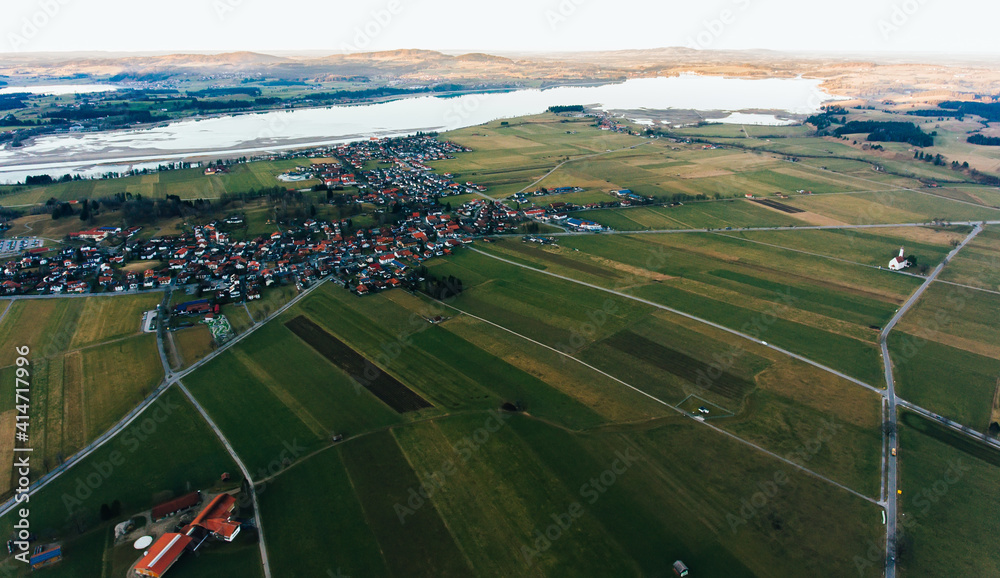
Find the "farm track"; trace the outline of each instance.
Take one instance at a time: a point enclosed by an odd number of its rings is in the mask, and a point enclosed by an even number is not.
[[[815,478],[835,486],[873,504],[878,504],[878,501],[786,458],[711,424],[704,420],[697,419],[684,410],[650,394],[573,356],[523,335],[501,325],[467,312],[452,305],[439,301],[439,303],[469,317],[497,328],[570,359],[682,415],[710,428],[715,431],[776,459]]]
[[[272,313],[268,318],[257,323],[185,370],[175,373],[171,372],[163,348],[162,340],[158,341],[159,353],[166,372],[165,380],[142,402],[121,420],[80,451],[66,459],[60,466],[41,477],[32,484],[27,493],[31,496],[68,471],[115,437],[118,433],[131,424],[149,407],[159,399],[167,391],[181,380],[246,338],[268,322],[276,318],[323,285],[326,281],[320,281],[291,299],[290,301]],[[272,577],[264,545],[263,529],[257,519],[258,529],[261,537],[262,561],[266,578]],[[0,506],[0,516],[6,515],[18,505],[10,498]],[[190,399],[195,400],[184,388]],[[164,300],[169,301],[169,293]],[[226,442],[227,450],[232,451]],[[207,413],[203,413],[202,417],[207,417]],[[215,426],[210,420],[209,425]]]

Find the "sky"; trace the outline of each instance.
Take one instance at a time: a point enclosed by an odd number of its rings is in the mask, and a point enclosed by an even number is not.
[[[682,46],[699,49],[767,49],[798,52],[985,54],[1000,55],[1000,37],[977,23],[1000,22],[1000,2],[989,0],[845,0],[830,2],[798,0],[362,0],[3,0],[0,6],[0,52],[65,52],[100,51],[123,52],[248,51],[269,52],[317,51],[329,53],[415,48],[436,50],[494,52],[619,50]]]

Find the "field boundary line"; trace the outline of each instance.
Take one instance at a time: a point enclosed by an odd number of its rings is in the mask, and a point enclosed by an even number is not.
[[[166,373],[163,381],[145,400],[133,409],[121,420],[77,453],[69,457],[56,468],[39,478],[29,487],[28,496],[34,494],[67,471],[80,461],[101,447],[136,419],[141,412],[162,396],[173,384],[196,370],[250,335],[268,322],[276,318],[325,283],[324,279],[300,293],[268,317],[254,325],[188,368],[176,373]],[[15,507],[14,496],[0,505],[0,518],[10,512]],[[161,344],[159,350],[162,357],[163,352]]]
[[[722,325],[664,305],[628,294],[543,270],[536,269],[485,252],[474,248],[469,248],[469,250],[500,261],[541,274],[550,276],[578,284],[648,305],[715,328],[779,352],[851,382],[883,396],[885,395],[885,391],[862,381],[800,355],[787,350],[764,342],[751,336]]]
[[[254,510],[254,519],[259,538],[258,542],[265,578],[271,578],[271,574],[269,564],[264,533],[260,516],[260,511],[253,479],[245,465],[239,457],[221,430],[210,417],[206,411],[179,379],[175,383],[195,408],[207,424],[211,428],[232,458],[240,469],[248,483]]]
[[[879,505],[878,501],[792,461],[705,421],[699,420],[684,410],[660,399],[573,356],[493,322],[467,312],[452,305],[435,300],[439,303],[469,317],[488,324],[564,356],[623,385],[628,388],[694,421],[704,425],[735,440],[753,448],[806,473],[815,478],[826,482],[874,504]]]
[[[973,290],[992,294],[996,295],[1000,295],[1000,291],[991,290],[987,289],[963,284],[939,279],[935,282],[951,285]]]
[[[745,238],[737,237],[731,234],[714,231],[712,233],[716,235],[733,239],[762,245],[774,248],[803,254],[816,257],[845,263],[892,273],[897,273],[921,279],[925,278],[924,276],[904,271],[893,271],[879,266],[866,264],[837,257],[830,256],[812,252]]]
[[[566,160],[559,163],[543,176],[535,181],[529,184],[515,194],[522,193],[537,185],[553,174],[565,165],[582,160],[629,150],[633,150],[639,147],[651,144],[656,141],[648,140],[637,144],[623,148],[590,154]]]

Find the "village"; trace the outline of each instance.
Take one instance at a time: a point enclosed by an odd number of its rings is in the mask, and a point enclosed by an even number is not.
[[[383,139],[344,145],[329,151],[344,163],[317,163],[302,170],[321,178],[328,187],[359,184],[354,203],[374,206],[376,212],[390,212],[392,222],[369,228],[352,228],[350,219],[327,221],[310,218],[277,224],[273,233],[246,240],[236,239],[230,232],[244,223],[244,216],[237,214],[195,226],[183,234],[141,239],[141,227],[105,226],[72,233],[69,242],[60,248],[38,247],[0,265],[0,291],[3,295],[126,292],[193,286],[219,300],[241,301],[259,299],[263,290],[276,283],[292,284],[301,291],[331,274],[360,295],[401,285],[415,265],[431,257],[448,255],[458,247],[484,235],[516,233],[525,213],[488,199],[475,199],[448,213],[440,198],[482,191],[476,184],[458,184],[447,175],[436,175],[424,162],[448,157],[464,148],[423,135],[399,139]],[[362,169],[369,161],[390,162],[389,168]],[[124,266],[144,262],[156,265],[145,269]]]

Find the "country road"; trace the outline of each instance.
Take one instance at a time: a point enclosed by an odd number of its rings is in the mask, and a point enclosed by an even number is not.
[[[883,469],[885,473],[885,484],[884,488],[886,519],[886,561],[885,574],[886,578],[896,578],[896,550],[895,541],[897,529],[898,501],[898,460],[891,450],[899,447],[896,434],[898,426],[897,404],[900,401],[896,398],[894,375],[890,353],[887,342],[890,333],[901,319],[908,312],[940,274],[951,259],[983,230],[982,223],[974,223],[973,231],[945,257],[943,261],[936,267],[923,283],[898,310],[894,316],[880,333],[879,340],[884,368],[886,385],[886,418],[889,425],[884,431],[883,460]]]
[[[144,400],[121,420],[81,450],[68,458],[60,465],[31,484],[28,494],[32,495],[65,473],[82,460],[107,443],[121,431],[135,421],[143,411],[157,401],[173,384],[189,375],[238,343],[290,308],[325,283],[326,279],[318,282],[295,297],[272,314],[267,319],[257,323],[185,370],[175,373],[170,372],[165,360],[162,356],[160,361],[166,365],[164,381]],[[0,506],[0,516],[5,515],[15,507],[14,498],[10,498]]]
[[[616,290],[585,282],[574,278],[538,269],[473,248],[469,248],[469,250],[511,265],[570,282],[639,302],[718,329],[771,349],[808,364],[865,388],[880,395],[885,395],[883,390],[805,357],[769,343],[758,338],[722,325],[667,306]]]
[[[221,430],[211,418],[207,412],[181,381],[177,379],[176,384],[196,409],[218,438],[241,471],[249,486],[254,510],[254,520],[258,535],[258,541],[264,574],[264,578],[271,578],[271,574],[265,540],[264,532],[260,518],[260,510],[253,480],[248,469],[239,457]]]

